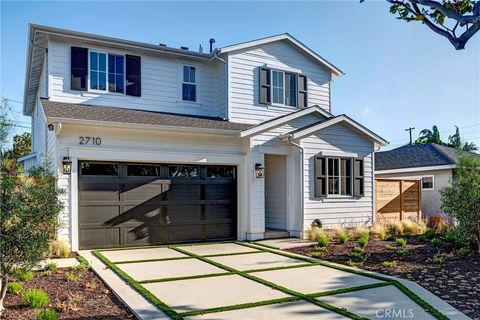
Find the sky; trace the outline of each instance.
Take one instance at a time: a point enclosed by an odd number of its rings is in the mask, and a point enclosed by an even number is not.
[[[332,89],[332,113],[347,114],[389,141],[391,145],[384,150],[408,144],[409,138],[405,128],[414,127],[413,136],[417,137],[420,130],[437,125],[444,140],[455,131],[455,125],[459,126],[463,137],[480,145],[480,33],[474,36],[463,51],[456,51],[446,39],[434,33],[421,23],[399,21],[389,11],[385,0],[368,0],[361,4],[356,0],[349,1],[281,2],[237,2],[227,1],[203,2],[119,1],[47,2],[5,1],[1,0],[1,69],[0,94],[10,100],[11,114],[18,126],[15,133],[29,130],[29,118],[21,115],[24,84],[28,23],[34,23],[155,44],[164,43],[171,47],[187,46],[191,48],[208,47],[208,40],[213,37],[218,47],[281,33],[288,32],[329,61],[344,71],[345,75],[335,80]]]

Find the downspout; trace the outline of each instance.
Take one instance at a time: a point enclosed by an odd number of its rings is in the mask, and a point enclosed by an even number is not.
[[[300,195],[301,201],[301,223],[300,221],[301,234],[302,240],[304,237],[304,185],[304,179],[305,181],[304,174],[304,148],[300,145],[295,142],[292,141],[292,136],[288,134],[287,138],[287,142],[298,149],[300,153],[301,157],[300,162],[301,184],[301,197]]]

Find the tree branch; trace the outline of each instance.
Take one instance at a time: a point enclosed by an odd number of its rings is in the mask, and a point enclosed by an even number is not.
[[[462,15],[452,10],[445,8],[440,2],[431,0],[407,0],[414,4],[418,4],[427,6],[432,7],[436,9],[440,12],[447,17],[455,20],[459,22],[461,27],[468,23],[475,23],[480,21],[480,16],[476,9],[472,15]],[[474,6],[478,4],[475,2]]]

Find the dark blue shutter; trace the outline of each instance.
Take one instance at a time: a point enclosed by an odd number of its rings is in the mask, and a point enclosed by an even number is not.
[[[141,56],[126,55],[126,95],[135,96],[141,96]]]
[[[88,63],[88,49],[86,48],[75,47],[71,47],[71,90],[81,90],[86,91],[87,89]]]

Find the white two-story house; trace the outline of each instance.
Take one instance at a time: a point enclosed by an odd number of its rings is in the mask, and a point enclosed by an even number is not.
[[[326,227],[372,223],[374,218],[373,183],[373,153],[376,148],[388,144],[385,140],[344,114],[335,115],[330,107],[331,81],[343,75],[342,71],[290,35],[283,34],[215,49],[205,53],[137,42],[37,25],[30,25],[28,43],[24,104],[24,114],[32,117],[33,153],[23,158],[25,167],[47,163],[58,178],[59,187],[64,188],[62,221],[59,237],[68,241],[73,249],[131,246],[226,239],[255,240],[264,238],[271,233],[301,237],[317,218]]]

